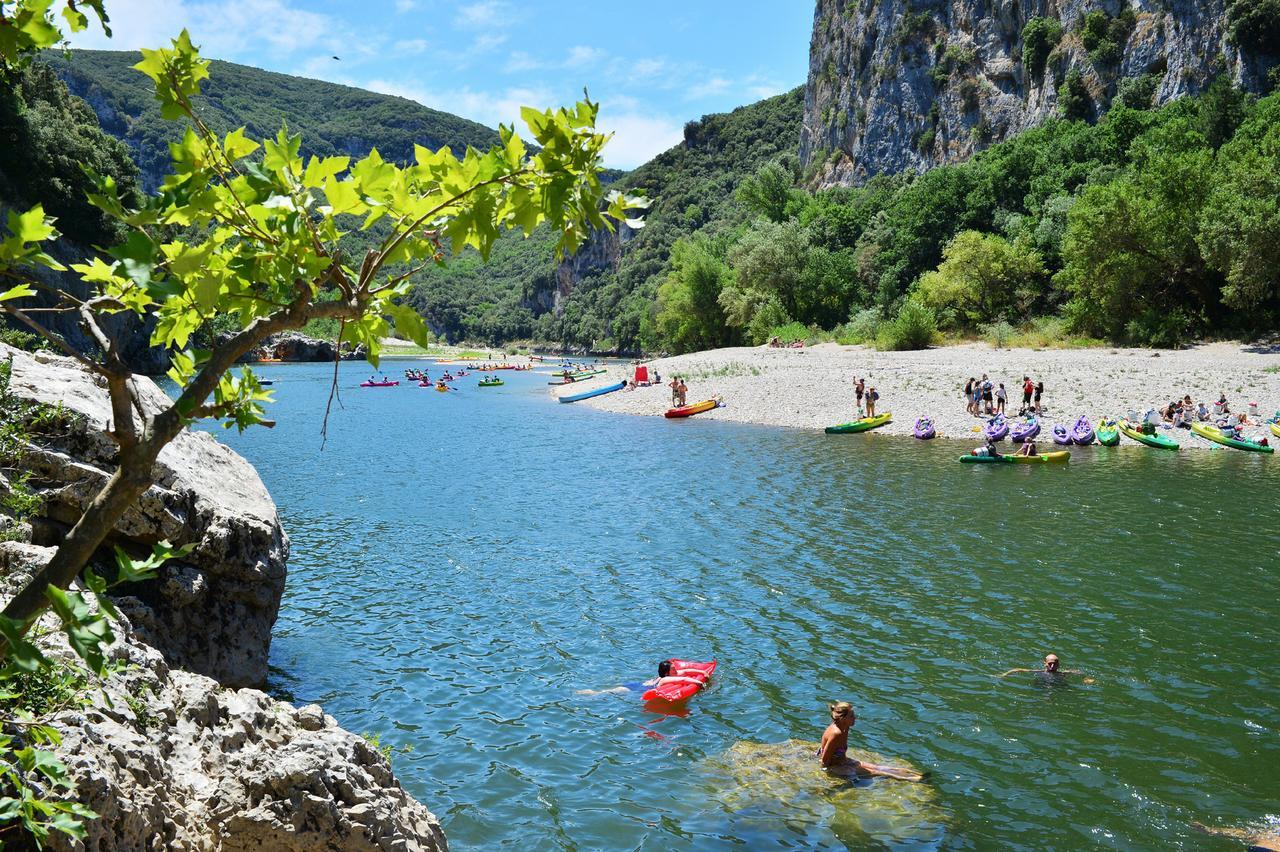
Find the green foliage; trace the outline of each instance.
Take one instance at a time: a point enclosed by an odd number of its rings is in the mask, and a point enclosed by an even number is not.
[[[1044,290],[1046,271],[1040,255],[1025,241],[1010,241],[1000,236],[971,230],[960,233],[945,248],[943,261],[936,270],[923,275],[917,284],[916,296],[921,303],[938,310],[959,328],[972,328],[986,319],[1016,320],[1028,317]]]
[[[1038,83],[1042,79],[1049,54],[1060,41],[1063,31],[1060,22],[1054,18],[1040,17],[1031,17],[1022,29],[1023,51],[1023,62],[1031,81]]]
[[[924,349],[936,342],[938,335],[937,317],[935,311],[913,299],[907,299],[902,304],[894,318],[880,326],[877,336],[876,344],[878,349],[899,351]]]
[[[1087,120],[1092,113],[1093,101],[1080,71],[1073,68],[1067,74],[1058,91],[1058,105],[1061,115],[1068,120]]]
[[[1247,51],[1272,55],[1280,54],[1280,0],[1230,0],[1227,7],[1229,37],[1232,43]]]
[[[655,331],[663,348],[677,353],[720,347],[730,342],[719,300],[720,292],[733,281],[733,275],[722,255],[723,248],[714,246],[706,239],[697,235],[677,241],[671,253],[671,270],[666,281],[658,288]]]
[[[793,321],[784,325],[772,327],[768,331],[768,339],[777,339],[784,344],[789,344],[795,342],[807,342],[816,338],[813,330],[801,323]]]
[[[876,338],[883,319],[880,309],[874,306],[859,310],[852,315],[848,322],[834,329],[834,337],[837,343],[844,345],[859,345],[873,342]]]
[[[985,325],[982,336],[985,341],[995,348],[1005,348],[1016,333],[1015,328],[1004,319]]]
[[[0,74],[9,69],[26,65],[34,53],[54,46],[64,40],[63,24],[72,33],[86,30],[90,23],[86,10],[93,13],[106,34],[110,35],[107,16],[103,7],[104,0],[9,0],[0,5]]]
[[[1122,105],[1131,109],[1146,110],[1151,108],[1161,78],[1155,74],[1146,74],[1138,77],[1127,77],[1120,80],[1117,85],[1117,93],[1112,105]]]
[[[6,325],[0,325],[0,342],[20,350],[35,352],[44,347],[43,339],[33,333],[17,328],[13,328]]]
[[[738,201],[754,215],[762,216],[775,223],[783,222],[788,218],[789,208],[794,208],[800,194],[794,187],[794,174],[777,161],[768,163],[741,181],[736,192]]]
[[[1246,116],[1249,99],[1247,94],[1233,86],[1227,75],[1219,75],[1212,82],[1199,99],[1199,129],[1211,148],[1216,150],[1233,137],[1240,124]]]

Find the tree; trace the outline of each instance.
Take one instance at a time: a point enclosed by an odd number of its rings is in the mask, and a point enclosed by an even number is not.
[[[1022,30],[1024,65],[1031,80],[1038,83],[1042,79],[1049,54],[1060,40],[1063,32],[1061,24],[1055,18],[1031,17]]]
[[[697,235],[676,241],[671,253],[671,270],[657,293],[657,313],[654,320],[660,347],[678,353],[718,347],[727,343],[725,319],[719,301],[720,291],[733,280],[732,272],[706,239]]]
[[[1216,150],[1229,141],[1247,114],[1248,95],[1233,85],[1229,77],[1224,74],[1216,77],[1200,98],[1199,104],[1200,122],[1200,131],[1211,147]]]
[[[1227,10],[1229,38],[1232,42],[1245,50],[1273,55],[1280,53],[1280,0],[1230,0]]]
[[[802,298],[803,272],[807,265],[810,249],[809,232],[797,222],[787,221],[782,224],[760,219],[729,252],[729,261],[740,289],[774,297],[789,317],[801,319],[798,309]]]
[[[794,187],[794,176],[777,161],[764,164],[755,174],[744,179],[740,184],[736,193],[738,200],[756,215],[762,216],[777,224],[788,219],[788,208],[802,196]]]
[[[966,230],[956,236],[944,250],[944,259],[937,269],[922,276],[916,286],[916,296],[923,305],[945,311],[954,311],[956,324],[970,329],[982,322],[998,320],[1018,320],[1027,318],[1043,287],[1046,274],[1042,259],[1036,251],[1022,242],[1011,242],[998,235]]]
[[[1064,81],[1058,91],[1058,103],[1062,116],[1069,120],[1087,120],[1092,112],[1093,102],[1080,70],[1073,68],[1068,72]]]
[[[276,138],[254,143],[239,129],[218,138],[191,106],[209,70],[185,31],[167,49],[145,50],[136,68],[151,78],[165,118],[190,122],[182,142],[173,146],[173,171],[155,196],[131,207],[112,178],[100,178],[92,203],[128,229],[126,241],[74,268],[93,293],[86,300],[58,290],[59,310],[75,311],[102,351],[99,359],[78,352],[40,322],[37,311],[22,308],[23,299],[44,286],[33,274],[33,267],[61,268],[42,248],[59,234],[41,206],[8,216],[9,237],[0,243],[0,277],[11,285],[0,294],[0,307],[103,379],[112,402],[111,436],[118,446],[119,466],[41,570],[13,597],[3,612],[0,658],[14,653],[30,625],[79,575],[125,510],[150,486],[156,456],[187,424],[210,417],[241,428],[264,423],[268,396],[249,368],[231,376],[233,363],[271,334],[324,317],[340,321],[343,340],[364,344],[376,365],[389,319],[423,346],[430,340],[419,314],[399,303],[413,271],[444,260],[444,248],[475,247],[485,258],[501,230],[518,228],[528,235],[544,221],[558,234],[557,250],[574,252],[592,229],[607,229],[641,203],[615,192],[606,197],[598,178],[606,136],[594,131],[598,105],[585,100],[572,109],[522,111],[539,151],[532,155],[512,128],[500,127],[500,144],[483,154],[469,149],[460,160],[447,148],[434,152],[418,147],[415,163],[403,167],[384,162],[376,150],[353,165],[348,157],[301,158],[301,140],[282,129]],[[156,317],[152,344],[169,348],[178,397],[159,413],[146,411],[116,341],[103,329],[102,317],[125,311]],[[390,223],[386,238],[361,257],[347,258],[337,244],[345,228],[367,229],[379,221]],[[235,333],[208,351],[193,348],[192,339],[217,315],[234,316]]]

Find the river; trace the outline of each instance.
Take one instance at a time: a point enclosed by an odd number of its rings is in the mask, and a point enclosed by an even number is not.
[[[319,702],[348,729],[380,736],[404,785],[440,817],[454,849],[519,849],[854,848],[1238,848],[1193,832],[1190,821],[1237,826],[1280,812],[1280,683],[1273,658],[1279,647],[1280,461],[1232,451],[1169,453],[1135,447],[1079,449],[1066,467],[956,465],[959,445],[874,435],[838,436],[708,421],[626,417],[553,402],[545,375],[504,373],[505,387],[479,390],[473,375],[448,395],[421,388],[357,389],[369,367],[345,363],[324,449],[319,431],[333,365],[272,365],[259,373],[275,381],[274,428],[218,434],[259,468],[292,539],[289,579],[271,651],[271,690],[299,702]],[[730,749],[820,736],[829,700],[850,699],[860,713],[850,743],[929,771],[925,792],[878,780],[876,805],[848,804],[861,790],[810,795],[811,766],[795,766],[801,792],[742,791],[749,782],[722,769]],[[577,694],[647,677],[665,656],[719,660],[714,686],[692,699],[685,717],[649,714],[634,696]],[[992,676],[1010,667],[1033,667],[1049,649],[1095,680]]]

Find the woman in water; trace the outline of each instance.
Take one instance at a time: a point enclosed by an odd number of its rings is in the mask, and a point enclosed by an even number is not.
[[[822,767],[831,774],[846,776],[882,776],[908,781],[922,781],[924,776],[910,769],[881,766],[855,760],[847,756],[848,732],[856,720],[856,715],[851,705],[845,701],[829,705],[831,723],[824,732],[817,754]]]

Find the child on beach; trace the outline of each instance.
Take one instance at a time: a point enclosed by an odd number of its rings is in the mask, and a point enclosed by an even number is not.
[[[857,408],[860,417],[863,405],[863,399],[865,391],[865,381],[862,377],[855,380],[855,392]]]
[[[831,723],[824,732],[816,755],[822,767],[831,774],[846,776],[880,776],[915,782],[924,780],[922,774],[909,769],[877,765],[856,760],[847,756],[849,730],[856,721],[856,714],[849,702],[838,702],[829,705]]]
[[[981,399],[985,409],[985,413],[989,415],[993,413],[993,384],[989,379],[987,374],[983,374],[981,385]]]
[[[973,414],[973,405],[972,392],[974,380],[971,376],[967,382],[964,388],[965,409],[966,413]]]
[[[1034,408],[1035,412],[1038,416],[1042,414],[1042,407],[1041,400],[1044,389],[1044,384],[1042,380],[1035,385],[1034,394]]]

